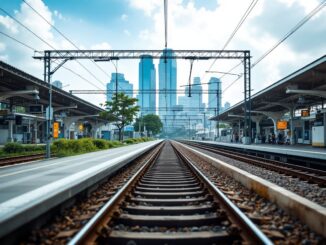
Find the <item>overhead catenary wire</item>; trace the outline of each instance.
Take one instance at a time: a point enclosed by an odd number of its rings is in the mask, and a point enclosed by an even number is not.
[[[47,45],[54,50],[56,50],[56,48],[51,44],[38,35],[28,27],[25,25],[20,21],[5,10],[4,9],[0,7],[0,10],[3,12],[20,25],[25,29],[31,33],[41,41]],[[93,73],[88,70],[90,69],[88,69],[78,61],[75,61],[78,63],[92,76],[103,85],[105,86],[103,82],[98,79]],[[95,87],[99,88],[98,86]]]
[[[286,33],[284,37],[282,38],[272,47],[259,58],[251,65],[251,68],[255,67],[259,62],[260,62],[274,50],[289,37],[294,33],[302,26],[308,21],[317,13],[326,5],[326,0],[325,0],[322,2],[307,15],[302,19],[287,33]]]
[[[247,18],[258,2],[260,0],[253,0],[248,7],[243,15],[235,28],[232,33],[229,37],[226,42],[223,46],[221,50],[225,50],[228,45],[234,37],[244,22]],[[210,71],[214,65],[216,63],[217,59],[214,59],[211,65],[209,66],[208,71]],[[224,77],[225,75],[221,76]]]
[[[291,30],[285,34],[282,38],[260,57],[253,63],[252,62],[251,68],[253,68],[264,59],[281,44],[293,34],[308,21],[323,8],[326,4],[326,0],[325,0],[319,4],[293,27],[293,28],[289,29]],[[244,75],[242,73],[242,76],[241,76],[236,79],[224,89],[222,93],[224,93],[233,85]]]
[[[34,48],[27,44],[7,34],[1,31],[0,30],[0,34],[4,35],[5,36],[10,39],[11,39],[20,44],[26,48],[27,48],[35,52],[41,53],[41,52],[34,49]],[[97,85],[85,78],[76,72],[71,69],[64,66],[61,67],[66,70],[67,70],[77,76],[85,81],[90,84],[99,89],[100,89]],[[56,61],[54,63],[58,64],[60,63]]]
[[[28,6],[41,18],[48,24],[63,37],[74,47],[79,50],[80,50],[78,46],[69,38],[64,34],[56,27],[50,22],[41,14],[27,2],[24,0],[22,1]],[[109,76],[109,74],[104,71],[98,64],[97,65],[93,59],[92,61],[105,75]]]

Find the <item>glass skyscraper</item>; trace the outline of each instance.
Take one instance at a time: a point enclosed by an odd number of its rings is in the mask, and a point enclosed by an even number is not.
[[[107,101],[111,101],[112,100],[112,96],[115,94],[116,88],[116,80],[117,78],[118,88],[118,92],[122,92],[129,96],[129,97],[133,97],[133,85],[126,80],[123,73],[111,73],[111,79],[109,83],[107,83]]]
[[[211,77],[209,81],[208,88],[210,92],[208,96],[208,104],[209,110],[208,112],[213,115],[215,115],[215,111],[212,109],[216,109],[218,105],[219,107],[219,111],[221,112],[222,103],[221,96],[221,80],[215,77]],[[217,91],[220,91],[218,97],[217,95]],[[213,91],[215,93],[210,93]]]
[[[140,107],[140,111],[142,115],[151,114],[156,114],[156,70],[154,65],[152,56],[148,55],[143,55],[139,63],[139,93],[137,97],[138,99],[138,104]]]
[[[176,101],[177,97],[176,93],[177,85],[177,66],[176,59],[166,58],[165,60],[164,55],[171,56],[173,55],[173,49],[164,49],[163,54],[159,62],[159,90],[162,90],[159,94],[159,114],[164,125],[166,127],[170,120],[166,120],[168,116],[173,114],[172,112],[176,105]],[[167,92],[161,92],[165,90]]]

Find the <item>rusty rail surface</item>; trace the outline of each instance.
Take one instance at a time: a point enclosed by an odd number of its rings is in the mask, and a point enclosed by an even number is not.
[[[36,154],[21,156],[16,156],[0,158],[0,166],[4,166],[11,165],[24,162],[32,161],[42,159],[46,158],[45,157],[45,153],[39,153],[41,154]]]

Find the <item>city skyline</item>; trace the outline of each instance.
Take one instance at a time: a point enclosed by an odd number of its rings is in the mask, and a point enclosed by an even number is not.
[[[1,1],[1,6],[5,11],[0,13],[0,31],[15,39],[3,35],[0,41],[0,57],[4,62],[22,69],[43,80],[43,63],[33,59],[34,50],[68,49],[162,49],[164,45],[164,32],[163,3],[159,1],[130,0],[116,1],[90,1],[80,0],[79,4],[69,1],[62,5],[61,1],[45,0],[29,0],[25,3],[19,0]],[[314,9],[321,2],[317,0],[305,1],[300,0],[286,1],[282,0],[268,1],[259,1],[230,43],[226,42],[237,25],[251,1],[226,0],[220,1],[182,0],[169,2],[168,34],[168,47],[175,49],[210,49],[219,50],[226,45],[226,49],[243,49],[250,50],[253,64],[277,43],[290,30]],[[252,68],[252,88],[255,93],[284,77],[306,64],[320,57],[326,50],[325,40],[326,8],[319,12],[290,37],[283,42],[257,65]],[[61,68],[53,75],[53,80],[69,81],[69,90],[80,89],[105,89],[108,75],[116,68],[109,62],[101,62],[94,65],[91,61],[83,60],[79,62],[90,69],[89,73],[73,60],[64,65],[69,69],[75,71],[79,76]],[[238,64],[226,60],[194,62],[193,75],[200,76],[203,84],[208,83],[209,76],[204,72],[208,70],[225,72]],[[221,80],[223,87],[223,99],[234,105],[242,100],[242,96],[233,96],[243,92],[242,79],[234,83],[235,77],[227,74]],[[118,71],[124,73],[133,84],[134,88],[138,89],[138,61],[118,61]],[[189,61],[179,61],[178,66],[178,86],[187,84],[189,73]],[[80,95],[78,96],[97,105],[105,101],[105,95]],[[243,70],[239,66],[233,73],[242,74]],[[30,4],[44,19],[37,15],[26,3]],[[54,27],[66,36],[72,43],[59,34]],[[31,30],[44,41],[31,34],[26,28]],[[24,24],[26,29],[18,23],[13,18]],[[22,42],[31,48],[18,43],[14,39]],[[208,96],[203,95],[205,103]],[[85,30],[83,34],[78,30]]]

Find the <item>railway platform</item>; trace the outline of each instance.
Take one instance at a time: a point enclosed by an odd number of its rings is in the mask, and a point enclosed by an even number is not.
[[[255,144],[247,145],[235,143],[230,143],[211,141],[201,141],[195,140],[191,142],[201,143],[210,145],[214,145],[225,148],[237,150],[243,152],[254,155],[259,155],[266,158],[279,160],[285,162],[294,163],[292,162],[296,162],[302,163],[299,165],[304,165],[314,167],[321,169],[326,169],[326,148],[317,148],[307,145],[286,145],[264,144]]]
[[[147,142],[123,147],[74,156],[41,161],[25,164],[19,164],[14,166],[0,167],[0,237],[8,233],[18,227],[31,221],[35,218],[67,200],[76,194],[97,183],[131,161],[152,148],[161,142],[159,139],[155,141]]]
[[[198,142],[210,144],[214,144],[222,146],[242,149],[259,151],[264,152],[277,153],[287,155],[299,156],[304,157],[308,157],[310,158],[326,160],[326,149],[324,148],[319,148],[313,147],[309,145],[289,145],[267,144],[256,144],[246,145],[238,143],[228,143],[212,141],[196,141],[194,142]]]

